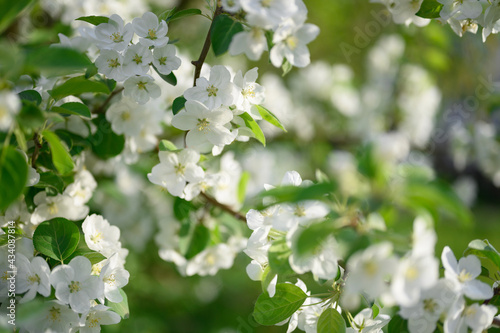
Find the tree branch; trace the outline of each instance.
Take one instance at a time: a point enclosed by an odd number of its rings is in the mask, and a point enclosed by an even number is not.
[[[230,214],[237,219],[241,220],[242,222],[246,223],[246,217],[242,214],[241,213],[234,210],[230,207],[219,202],[215,199],[205,193],[202,192],[201,195],[208,202],[214,206],[215,206],[225,211]]]
[[[205,60],[210,48],[211,44],[211,33],[214,21],[215,21],[216,17],[222,13],[222,9],[218,4],[217,6],[212,19],[212,22],[208,31],[203,47],[199,57],[198,60],[192,61],[192,63],[195,67],[195,70],[193,86],[196,86],[196,81],[200,76],[203,63],[204,65]]]
[[[36,162],[39,154],[39,150],[41,147],[39,140],[38,132],[35,132],[33,136],[34,146],[34,150],[32,155],[31,164],[32,168],[36,169]]]
[[[99,106],[95,108],[92,112],[92,113],[97,114],[103,113],[105,112],[105,108],[109,103],[113,97],[120,93],[124,90],[124,87],[120,87],[122,88],[119,88],[110,93],[110,94],[104,102]]]
[[[500,327],[500,318],[494,317],[492,324],[492,326],[499,327]]]

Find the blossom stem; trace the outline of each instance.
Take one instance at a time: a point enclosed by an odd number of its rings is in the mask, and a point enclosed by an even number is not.
[[[41,144],[39,140],[39,137],[38,132],[35,132],[33,136],[34,146],[34,150],[32,155],[31,164],[32,168],[36,169],[36,163],[39,153],[39,149],[41,148]]]
[[[124,86],[113,91],[102,104],[94,109],[92,113],[97,114],[104,113],[105,111],[105,107],[108,105],[112,98],[124,90]]]
[[[246,223],[246,217],[242,214],[241,213],[234,210],[230,207],[219,202],[215,199],[205,193],[201,192],[201,196],[211,204],[225,211],[230,214],[234,217]]]
[[[198,59],[199,60],[192,61],[191,63],[195,66],[195,70],[193,86],[196,86],[196,80],[200,77],[201,73],[201,70],[211,45],[211,33],[213,26],[214,20],[215,22],[216,17],[222,13],[222,8],[218,5],[217,4],[212,20],[212,22],[208,31],[202,50]]]

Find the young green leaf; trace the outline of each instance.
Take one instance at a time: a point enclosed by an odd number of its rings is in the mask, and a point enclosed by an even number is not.
[[[98,263],[106,259],[106,257],[98,252],[89,249],[81,248],[77,248],[67,259],[66,261],[69,262],[75,257],[79,256],[83,256],[87,258],[91,263],[93,265]]]
[[[286,238],[282,238],[274,241],[268,251],[269,263],[269,267],[270,265],[272,271],[280,275],[294,272],[290,268],[289,260],[288,260],[291,253],[292,253],[286,242]]]
[[[52,161],[58,172],[62,175],[68,174],[73,170],[74,166],[73,160],[69,154],[67,149],[63,146],[58,136],[49,130],[44,130],[42,134],[45,140],[48,142],[52,157]]]
[[[62,84],[57,86],[49,92],[54,99],[58,100],[64,97],[72,95],[77,96],[83,93],[89,93],[87,92],[98,93],[109,94],[110,90],[106,84],[102,82],[99,82],[86,79],[83,75],[78,77],[72,78]]]
[[[240,117],[244,120],[245,124],[252,132],[255,136],[255,138],[265,146],[266,144],[266,140],[264,134],[261,129],[257,122],[246,112],[238,116]]]
[[[201,252],[208,246],[210,239],[210,232],[207,227],[200,224],[197,224],[194,228],[193,232],[188,236],[190,237],[189,241],[189,245],[185,254],[186,259],[191,259],[196,255]]]
[[[244,171],[242,174],[238,184],[238,194],[237,192],[239,202],[242,203],[245,201],[246,191],[247,186],[248,182],[250,179],[250,174],[248,171]]]
[[[38,106],[40,105],[42,101],[42,97],[41,96],[37,91],[33,90],[26,90],[19,93],[18,94],[21,99],[21,100],[36,103],[34,104]]]
[[[265,292],[259,296],[256,302],[253,314],[254,317],[257,322],[262,325],[274,325],[288,318],[300,308],[308,296],[298,287],[292,284],[286,283],[281,283],[276,285],[276,294],[271,298],[267,292]]]
[[[38,183],[34,185],[34,187],[39,188],[49,188],[53,189],[56,193],[62,193],[64,188],[64,183],[61,177],[56,174],[56,173],[52,171],[47,171],[49,172],[44,172],[40,173],[40,179]]]
[[[67,102],[69,103],[65,103],[58,107],[52,107],[51,111],[54,111],[60,113],[74,115],[78,115],[87,118],[91,119],[91,113],[88,107],[84,104],[76,102]]]
[[[22,153],[18,151],[12,146],[6,146],[0,150],[0,211],[5,209],[21,195],[24,189],[27,180],[28,170],[27,163]]]
[[[0,14],[1,12],[0,21],[0,33],[4,31],[21,12],[34,0],[17,0],[15,1],[2,1],[0,4]]]
[[[80,239],[80,233],[78,227],[72,222],[63,218],[55,218],[51,220],[43,222],[38,225],[33,235],[33,244],[35,249],[41,253],[55,260],[62,261],[69,257],[76,249]]]
[[[120,293],[123,299],[122,302],[118,303],[114,303],[107,300],[106,299],[105,305],[111,308],[112,311],[115,312],[121,316],[121,318],[126,319],[129,317],[129,312],[128,299],[126,294],[120,287]]]
[[[17,119],[20,125],[24,129],[32,129],[36,130],[44,124],[45,120],[44,113],[40,109],[34,102],[24,101],[21,111],[17,116]]]
[[[444,5],[440,3],[436,0],[424,0],[421,5],[419,11],[415,14],[418,16],[424,18],[432,19],[435,18],[440,18],[440,13]]]
[[[164,21],[168,22],[172,21],[185,17],[197,15],[201,15],[202,13],[200,9],[192,8],[188,9],[182,10],[175,12],[171,11]]]
[[[153,65],[154,70],[155,70],[160,77],[166,82],[172,85],[172,86],[176,86],[177,84],[177,79],[174,73],[172,71],[170,74],[166,75],[160,73],[156,67],[156,66]]]
[[[403,319],[400,315],[394,315],[388,325],[388,329],[387,332],[390,333],[408,333],[407,324],[407,320]]]
[[[253,107],[256,107],[260,115],[261,115],[264,120],[286,132],[287,132],[285,128],[276,116],[270,111],[261,105],[256,105]]]
[[[466,256],[472,254],[477,256],[481,258],[487,258],[493,262],[498,270],[500,270],[500,253],[490,244],[488,240],[481,240],[477,239],[470,242],[467,249],[463,255]]]
[[[29,51],[26,58],[26,65],[37,69],[46,70],[60,74],[70,74],[78,70],[86,69],[87,67],[92,65],[92,63],[87,56],[74,49],[63,47],[50,47],[47,46]]]
[[[324,310],[318,320],[317,329],[317,333],[328,333],[332,332],[339,333],[346,333],[346,325],[345,321],[341,315],[338,311],[332,308],[327,308],[329,309]]]
[[[83,16],[76,19],[77,20],[78,20],[86,22],[96,26],[103,23],[107,23],[109,22],[109,18],[104,16]]]
[[[185,96],[179,96],[173,101],[172,108],[173,114],[175,115],[181,110],[184,108],[186,101],[187,100],[183,97]]]
[[[299,255],[303,255],[313,253],[322,243],[326,238],[332,234],[335,230],[334,226],[331,220],[320,223],[317,223],[310,226],[300,233],[297,240],[297,251]]]
[[[175,151],[179,149],[175,146],[175,144],[168,140],[161,140],[159,144],[159,150],[162,151]]]
[[[282,77],[284,77],[291,71],[293,67],[290,62],[286,59],[285,59],[281,67],[283,72],[282,75]]]
[[[112,157],[116,156],[122,152],[125,146],[125,139],[124,135],[118,135],[112,131],[110,123],[106,119],[104,115],[101,115],[93,120],[94,124],[97,126],[97,130],[89,139],[92,146],[92,151],[98,156],[103,159],[108,159]]]
[[[225,53],[228,49],[230,45],[232,39],[234,35],[244,30],[241,23],[235,21],[230,17],[226,15],[219,15],[214,20],[210,31],[210,35],[213,49],[215,55],[219,56]]]

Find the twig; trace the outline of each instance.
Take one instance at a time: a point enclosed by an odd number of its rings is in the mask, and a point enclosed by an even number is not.
[[[492,326],[499,327],[500,327],[500,318],[496,317],[494,317],[492,324]]]
[[[234,210],[230,207],[219,202],[215,199],[205,193],[202,192],[201,195],[204,198],[211,204],[225,211],[230,214],[234,217],[240,220],[245,223],[247,222],[245,216],[239,212],[238,212]]]
[[[39,154],[39,150],[41,147],[39,140],[38,132],[35,132],[33,137],[34,145],[34,150],[32,156],[31,164],[32,168],[36,169],[36,162]]]
[[[124,90],[124,88],[122,87],[113,91],[102,104],[94,109],[92,113],[97,114],[103,113],[105,112],[105,108],[112,98]]]
[[[195,70],[193,86],[196,86],[196,80],[200,77],[201,73],[201,70],[204,63],[207,55],[209,51],[211,44],[211,34],[214,22],[217,16],[221,14],[223,9],[219,6],[217,6],[212,19],[212,22],[208,31],[202,50],[198,59],[199,60],[192,61],[191,63],[195,66]]]

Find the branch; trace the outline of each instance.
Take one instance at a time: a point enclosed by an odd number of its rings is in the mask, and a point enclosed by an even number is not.
[[[209,203],[225,211],[230,214],[237,219],[241,220],[242,222],[246,223],[246,217],[242,214],[241,213],[234,210],[230,207],[219,202],[215,199],[205,193],[201,192],[201,196],[206,199]]]
[[[32,168],[36,169],[36,162],[39,154],[39,150],[41,147],[39,140],[38,132],[35,132],[33,137],[34,145],[34,150],[32,156],[31,164]]]
[[[492,324],[492,326],[499,327],[500,327],[500,318],[494,317]]]
[[[103,113],[105,112],[105,108],[109,103],[113,97],[120,93],[124,90],[124,86],[113,91],[101,105],[95,108],[92,112],[92,113],[97,114]]]
[[[211,33],[214,21],[215,21],[216,17],[222,13],[222,8],[218,5],[214,13],[212,20],[212,22],[208,31],[202,50],[198,59],[199,60],[192,61],[192,63],[195,67],[195,70],[193,86],[196,86],[196,80],[200,77],[201,71],[202,66],[205,61],[207,55],[209,51],[211,44]]]

